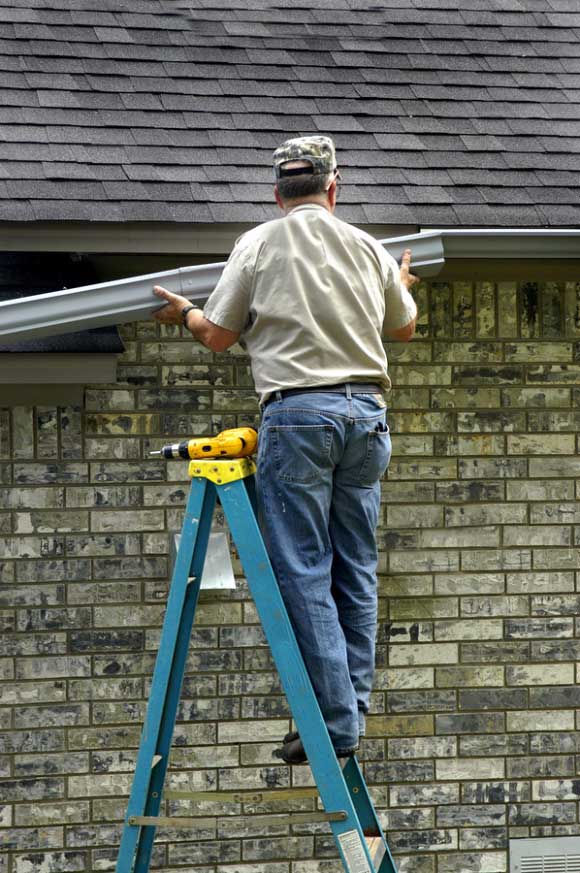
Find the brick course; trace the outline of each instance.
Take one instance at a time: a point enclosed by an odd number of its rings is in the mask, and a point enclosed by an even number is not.
[[[580,753],[576,664],[580,660],[578,572],[580,568],[579,446],[580,283],[424,282],[417,290],[422,314],[413,344],[388,346],[394,388],[389,402],[394,454],[383,497],[379,542],[381,603],[373,709],[361,758],[401,873],[505,873],[508,837],[580,833],[576,755]],[[144,323],[121,328],[128,349],[119,363],[117,385],[87,386],[84,406],[0,409],[0,775],[0,838],[6,851],[1,873],[112,870],[159,636],[169,567],[168,531],[178,529],[187,493],[186,463],[149,458],[148,451],[164,442],[259,421],[246,358],[240,346],[213,356],[177,328]],[[191,646],[169,781],[172,786],[208,789],[280,787],[291,784],[291,772],[270,755],[291,722],[245,583],[242,579],[235,593],[203,592]],[[187,837],[163,830],[155,847],[155,865],[171,872],[194,869],[204,873],[334,873],[341,870],[325,826],[260,825],[259,818],[228,824],[226,807],[215,804],[199,813],[216,817],[214,826]],[[309,784],[309,770],[296,767],[293,784]],[[257,815],[278,807],[262,803],[247,810]],[[191,814],[185,804],[173,803],[172,813]],[[300,799],[292,809],[309,809],[312,802]]]

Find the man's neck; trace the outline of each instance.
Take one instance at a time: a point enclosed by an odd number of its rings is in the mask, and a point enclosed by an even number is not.
[[[284,204],[284,214],[287,215],[296,208],[305,205],[315,205],[323,208],[332,213],[328,201],[314,196],[289,201]]]

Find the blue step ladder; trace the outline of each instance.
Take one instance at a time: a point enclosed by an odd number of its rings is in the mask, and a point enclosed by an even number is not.
[[[159,816],[162,799],[209,801],[256,802],[318,796],[325,811],[271,815],[272,822],[293,824],[328,820],[346,873],[396,873],[396,869],[355,755],[347,759],[343,768],[337,759],[300,652],[256,521],[255,466],[250,458],[190,461],[188,474],[192,480],[167,605],[137,761],[120,846],[115,873],[148,873],[157,826],[193,830],[208,823],[208,819]],[[308,757],[316,788],[235,792],[199,792],[163,791],[173,734],[215,504],[218,495],[295,722]]]

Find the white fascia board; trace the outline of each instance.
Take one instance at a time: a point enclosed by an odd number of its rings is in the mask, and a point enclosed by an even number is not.
[[[153,285],[159,284],[198,303],[205,301],[217,283],[224,267],[224,262],[183,268],[13,300],[0,304],[0,337],[5,342],[62,334],[94,327],[148,319],[161,301],[152,292]],[[424,278],[436,275],[444,265],[446,259],[455,258],[479,259],[492,258],[580,258],[580,229],[543,230],[539,229],[434,229],[380,241],[398,261],[406,247],[412,250],[411,270]]]
[[[0,356],[0,385],[47,385],[105,383],[116,382],[117,355],[108,353],[42,353],[42,363],[39,362],[39,353],[14,352],[2,352]]]

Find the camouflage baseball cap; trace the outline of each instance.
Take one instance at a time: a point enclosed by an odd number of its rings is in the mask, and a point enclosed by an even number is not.
[[[286,140],[273,154],[275,175],[277,179],[283,177],[307,173],[312,175],[327,174],[333,172],[336,168],[335,147],[331,137],[312,135]],[[284,169],[286,164],[295,161],[309,162],[310,167],[301,166],[292,168]]]

